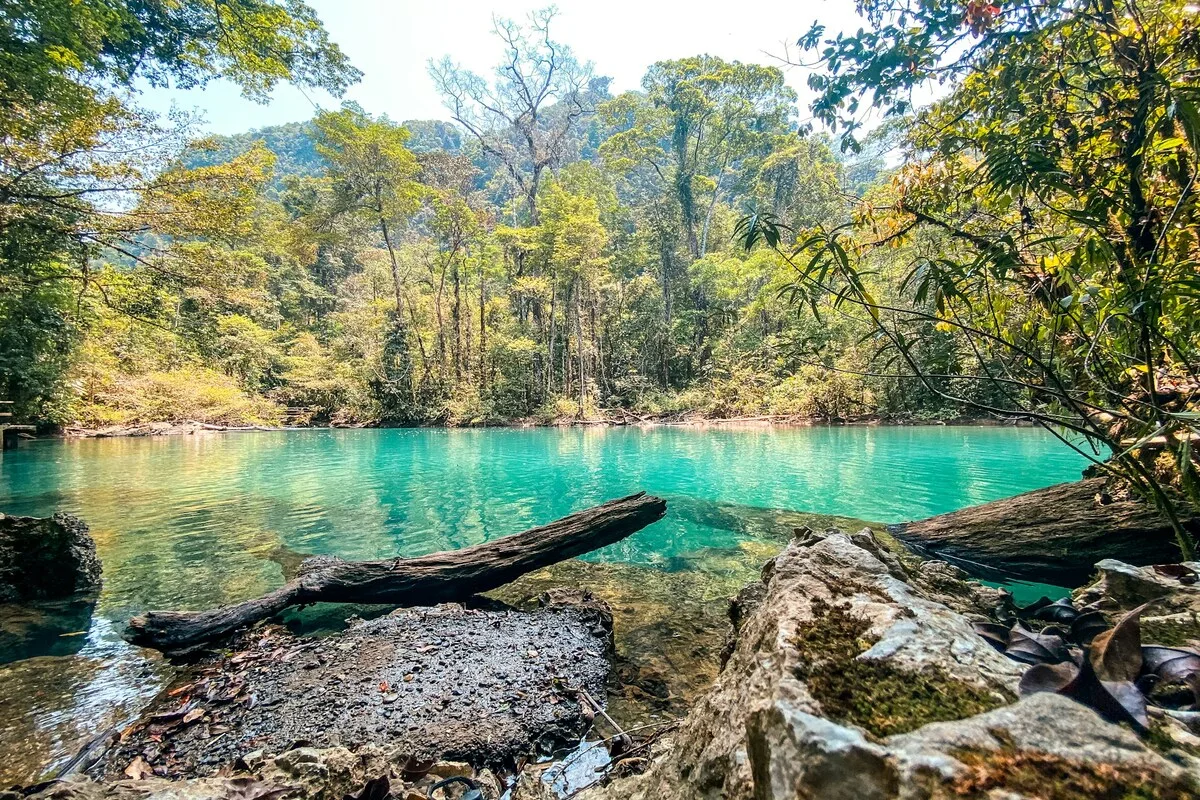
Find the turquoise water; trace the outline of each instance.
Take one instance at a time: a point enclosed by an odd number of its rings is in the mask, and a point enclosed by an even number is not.
[[[240,600],[280,583],[287,566],[306,554],[326,553],[354,559],[420,554],[462,547],[524,529],[611,498],[643,489],[668,499],[667,519],[591,557],[670,567],[679,559],[704,548],[729,548],[745,538],[787,534],[787,519],[776,512],[803,512],[890,523],[940,513],[1079,477],[1083,459],[1040,429],[934,427],[688,428],[446,429],[337,430],[33,442],[0,459],[0,511],[38,516],[62,509],[82,516],[92,528],[106,572],[99,612],[114,619],[147,608],[196,608]]]
[[[1046,433],[1035,429],[955,427],[653,428],[325,430],[31,442],[0,456],[0,512],[43,516],[59,509],[80,515],[90,526],[104,567],[104,586],[96,605],[77,604],[47,612],[0,607],[0,784],[35,780],[97,732],[125,722],[160,689],[169,672],[156,657],[122,643],[118,634],[127,616],[149,608],[202,608],[245,599],[275,588],[306,554],[334,554],[353,559],[419,554],[465,546],[528,528],[614,497],[645,489],[669,501],[666,519],[587,558],[611,564],[567,573],[608,599],[618,613],[618,648],[647,662],[683,695],[700,691],[715,674],[715,655],[725,635],[725,602],[800,523],[829,524],[827,516],[891,523],[944,512],[1079,477],[1084,460]]]

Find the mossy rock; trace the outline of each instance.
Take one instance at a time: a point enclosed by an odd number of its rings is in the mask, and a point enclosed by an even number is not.
[[[1072,760],[1045,753],[1004,748],[996,751],[963,750],[953,754],[967,769],[947,786],[933,792],[933,797],[952,798],[988,798],[995,789],[1045,800],[1194,800],[1200,787],[1190,778],[1170,779],[1153,770]]]
[[[1200,622],[1190,615],[1181,614],[1170,617],[1144,618],[1139,622],[1143,643],[1172,647],[1190,647],[1200,640]]]
[[[874,643],[866,638],[871,623],[842,609],[817,600],[813,605],[814,621],[799,627],[793,640],[804,661],[798,672],[826,716],[839,722],[853,724],[880,738],[912,731],[928,723],[962,719],[1006,705],[1014,699],[1005,692],[978,687],[955,679],[939,668],[928,668],[919,672],[900,670],[885,662],[858,659]]]

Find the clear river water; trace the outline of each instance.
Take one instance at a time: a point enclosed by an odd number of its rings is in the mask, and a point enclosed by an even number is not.
[[[619,650],[643,664],[632,683],[669,703],[686,700],[711,680],[724,623],[725,602],[802,523],[887,523],[919,518],[1078,478],[1085,461],[1046,432],[1029,428],[932,427],[443,429],[324,430],[29,442],[0,457],[0,512],[43,516],[58,510],[79,514],[91,527],[104,568],[104,587],[96,603],[37,609],[0,607],[0,754],[0,785],[35,778],[70,755],[90,735],[126,720],[161,687],[170,670],[157,658],[122,643],[118,632],[129,615],[147,609],[203,608],[250,598],[279,585],[306,554],[334,554],[350,559],[416,555],[465,546],[528,528],[608,499],[644,489],[668,500],[667,518],[617,544],[526,579],[505,594],[508,600],[564,580],[591,588],[614,605]],[[632,699],[627,710],[615,699],[616,712],[632,718],[645,710]]]

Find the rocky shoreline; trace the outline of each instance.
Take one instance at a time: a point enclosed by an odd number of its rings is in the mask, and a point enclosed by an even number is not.
[[[1000,654],[977,634],[971,622],[987,618],[979,612],[1005,598],[965,581],[947,565],[932,561],[908,569],[864,533],[813,535],[795,541],[765,568],[763,584],[742,616],[730,658],[716,684],[654,756],[644,774],[614,781],[579,795],[590,800],[633,798],[664,800],[703,798],[934,798],[957,797],[1082,799],[1086,798],[1195,797],[1200,788],[1200,739],[1174,715],[1157,711],[1153,736],[1141,738],[1078,702],[1048,691],[1016,696],[1026,665]],[[1111,583],[1135,574],[1152,595],[1177,595],[1179,586],[1147,577],[1154,572],[1110,563],[1101,570]],[[1100,585],[1083,591],[1114,612],[1123,604]]]
[[[213,433],[380,429],[406,427],[444,429],[490,427],[511,428],[601,427],[707,427],[740,426],[807,427],[832,426],[898,426],[1031,427],[1032,423],[1020,420],[1008,420],[985,417],[962,417],[943,419],[892,418],[875,415],[837,419],[772,415],[748,417],[710,417],[686,415],[657,415],[644,417],[628,414],[600,419],[562,419],[550,421],[523,419],[481,426],[417,425],[413,426],[363,425],[305,426],[219,425],[194,421],[138,423],[97,428],[67,427],[55,436],[70,439],[175,436]]]
[[[302,746],[312,748],[379,746],[400,752],[417,762],[464,761],[483,767],[502,768],[531,753],[546,754],[579,741],[592,717],[585,697],[605,697],[612,643],[611,615],[607,607],[583,592],[562,592],[547,595],[537,611],[468,609],[455,604],[402,610],[368,621],[357,621],[340,635],[298,638],[275,626],[250,630],[231,651],[188,669],[148,708],[141,723],[120,733],[113,747],[88,772],[95,778],[117,779],[135,769],[166,778],[206,777],[253,751],[277,754]]]
[[[978,632],[981,624],[1013,611],[1009,594],[971,582],[956,568],[888,549],[868,530],[852,533],[802,531],[732,603],[729,645],[717,680],[667,736],[614,733],[607,742],[547,761],[547,751],[577,741],[597,711],[583,697],[603,698],[609,674],[611,619],[595,601],[574,593],[550,597],[531,615],[528,642],[504,625],[519,612],[445,607],[397,612],[316,644],[259,628],[241,649],[202,668],[241,681],[231,699],[212,705],[234,688],[227,683],[177,683],[83,775],[17,795],[44,798],[126,798],[164,791],[177,798],[319,797],[426,798],[435,782],[453,772],[473,780],[488,800],[506,791],[515,800],[571,795],[582,800],[740,798],[1050,798],[1057,800],[1196,797],[1200,789],[1200,713],[1150,705],[1151,728],[1142,736],[1059,692],[1029,692],[1023,682],[1030,664],[1003,654]],[[1076,593],[1076,602],[1111,620],[1148,599],[1162,606],[1145,617],[1143,639],[1188,644],[1200,637],[1200,595],[1188,566],[1156,571],[1111,561],[1098,564],[1098,581]]]

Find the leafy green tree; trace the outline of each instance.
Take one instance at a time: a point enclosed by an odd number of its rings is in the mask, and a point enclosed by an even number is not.
[[[562,339],[562,377],[564,393],[570,395],[572,382],[577,388],[578,414],[582,415],[587,404],[589,371],[595,375],[594,329],[591,339],[585,334],[586,306],[594,302],[593,296],[607,262],[604,252],[608,237],[599,217],[599,207],[594,198],[570,192],[557,182],[550,182],[543,193],[544,212],[540,232],[539,249],[545,260],[551,287],[547,344],[547,397],[554,392],[553,378],[556,361],[555,347],[560,334]],[[556,309],[561,309],[563,324],[561,331],[557,328]],[[575,357],[573,363],[570,352],[574,333]]]
[[[142,3],[95,0],[0,1],[0,228],[0,279],[31,303],[50,303],[33,316],[84,322],[81,312],[64,317],[56,298],[69,291],[81,298],[94,291],[102,303],[110,296],[91,268],[94,258],[116,254],[125,265],[142,262],[178,281],[187,276],[147,254],[151,237],[219,234],[204,224],[225,225],[231,220],[210,202],[201,209],[204,182],[229,188],[230,166],[192,173],[171,164],[186,135],[186,128],[165,128],[121,96],[141,78],[153,85],[197,86],[219,76],[237,83],[247,96],[262,100],[281,79],[340,92],[359,76],[327,36],[311,8],[295,0],[188,0]],[[14,338],[0,359],[31,364],[40,356],[32,339]],[[69,285],[61,291],[44,287],[55,280]],[[203,212],[188,220],[185,208]]]
[[[904,96],[933,77],[955,81],[953,92],[916,115],[907,138],[908,162],[895,177],[886,203],[861,207],[851,227],[813,232],[799,241],[795,297],[811,303],[830,296],[843,308],[860,308],[897,360],[932,391],[958,403],[968,399],[933,381],[914,353],[930,332],[955,335],[980,366],[976,378],[1003,390],[1003,405],[975,404],[992,413],[1025,416],[1092,442],[1096,467],[1156,504],[1174,525],[1183,555],[1192,557],[1195,543],[1179,519],[1177,489],[1196,503],[1197,355],[1200,350],[1196,177],[1200,150],[1199,31],[1195,13],[1176,0],[1139,0],[1118,6],[1105,0],[1060,0],[1007,8],[972,2],[965,10],[931,0],[884,0],[863,6],[872,25],[858,34],[824,40],[817,27],[800,43],[819,52],[828,70],[813,77],[815,115],[853,135],[861,96],[893,115],[909,111]],[[905,301],[890,303],[873,292],[872,253],[917,242],[905,280]],[[768,218],[746,219],[745,240],[784,244],[784,233]]]
[[[745,179],[752,178],[771,149],[774,137],[786,132],[791,122],[796,100],[794,92],[784,84],[782,72],[776,68],[730,62],[708,55],[653,64],[643,81],[645,103],[625,98],[619,107],[607,109],[610,117],[623,113],[630,117],[625,129],[610,139],[604,147],[615,155],[652,164],[660,173],[670,172],[670,180],[679,203],[686,242],[693,260],[705,254],[713,210],[723,197],[743,188]]]
[[[348,105],[340,111],[320,113],[315,122],[319,134],[318,151],[330,163],[327,179],[330,190],[328,204],[322,211],[330,217],[357,216],[376,227],[390,258],[397,318],[404,315],[403,280],[396,254],[396,233],[416,211],[421,201],[422,190],[416,179],[419,169],[417,159],[405,145],[409,137],[408,130],[385,119],[375,120],[358,108]]]

